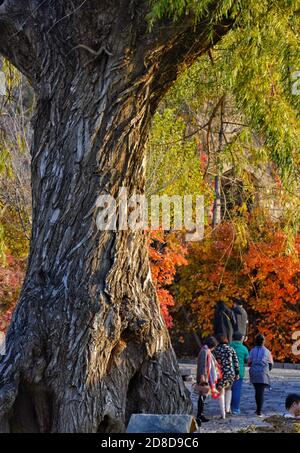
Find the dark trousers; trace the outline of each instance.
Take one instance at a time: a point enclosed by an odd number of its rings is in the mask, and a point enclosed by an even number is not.
[[[200,395],[198,401],[198,405],[197,418],[199,418],[204,415],[204,406],[205,404],[206,396]]]
[[[266,384],[255,383],[254,385],[253,383],[255,390],[255,397],[257,408],[257,414],[261,414],[262,412],[264,401],[264,393],[267,386]]]

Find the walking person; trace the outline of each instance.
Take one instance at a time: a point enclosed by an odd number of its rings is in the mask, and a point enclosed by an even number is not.
[[[214,356],[213,356],[212,352],[217,345],[217,340],[213,337],[208,337],[204,342],[204,344],[199,353],[197,363],[197,384],[201,386],[209,386],[212,393],[216,392],[216,383],[220,376],[218,372],[218,366]],[[205,404],[206,396],[205,394],[199,394],[198,405],[197,422],[200,427],[202,422],[207,422],[210,420],[205,417],[204,412],[204,408]]]
[[[235,298],[232,298],[233,302],[233,310],[234,318],[233,331],[235,332],[239,332],[245,338],[245,342],[247,340],[248,330],[248,326],[249,322],[248,319],[248,315],[246,311],[243,306],[243,300],[238,298],[233,297]]]
[[[255,339],[255,346],[250,352],[249,361],[248,361],[250,368],[249,372],[250,374],[250,382],[254,385],[255,391],[255,397],[257,409],[256,408],[256,413],[258,417],[263,417],[262,413],[264,401],[264,396],[266,388],[270,387],[270,372],[273,366],[273,360],[271,352],[264,346],[265,340],[263,334],[258,334]]]
[[[224,301],[219,300],[216,305],[214,319],[214,333],[216,338],[219,335],[223,335],[228,339],[229,343],[232,341],[233,330],[233,326],[234,326],[236,322],[234,314],[232,310],[228,308]]]
[[[233,415],[240,415],[240,404],[242,388],[244,378],[245,374],[245,366],[248,362],[249,356],[249,352],[247,348],[243,343],[245,337],[239,332],[235,332],[233,335],[233,341],[229,344],[235,351],[238,358],[239,364],[239,379],[235,380],[232,386],[232,394],[231,409]]]
[[[218,345],[215,349],[213,353],[221,369],[222,377],[217,383],[217,389],[219,393],[219,403],[221,414],[221,418],[224,419],[226,418],[226,413],[229,414],[231,413],[231,401],[232,393],[231,388],[234,381],[239,379],[239,364],[237,355],[234,349],[228,345],[228,339],[223,335],[218,335],[217,337]]]

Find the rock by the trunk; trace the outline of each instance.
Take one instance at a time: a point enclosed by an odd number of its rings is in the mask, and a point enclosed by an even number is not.
[[[194,417],[190,415],[165,415],[143,414],[132,414],[127,430],[127,433],[191,433],[197,431],[197,425]]]

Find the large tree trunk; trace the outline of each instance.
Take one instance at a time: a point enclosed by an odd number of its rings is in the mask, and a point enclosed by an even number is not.
[[[0,424],[2,431],[65,432],[93,432],[122,431],[131,412],[184,413],[191,411],[190,400],[186,394],[166,328],[162,319],[150,272],[144,233],[140,231],[99,231],[96,224],[98,196],[104,193],[116,197],[121,186],[127,187],[129,194],[144,192],[144,145],[152,116],[160,99],[176,76],[181,63],[189,64],[211,45],[206,22],[194,28],[190,17],[178,24],[166,22],[158,24],[152,32],[148,32],[145,18],[148,7],[148,1],[88,1],[80,8],[81,1],[57,1],[55,7],[47,2],[6,0],[0,8],[0,51],[28,76],[36,90],[38,99],[34,123],[34,138],[32,149],[33,228],[28,269],[20,299],[7,336],[7,353],[0,364]],[[219,26],[216,40],[227,29]]]

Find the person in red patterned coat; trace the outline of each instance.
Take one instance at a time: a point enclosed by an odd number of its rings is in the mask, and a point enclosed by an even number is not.
[[[197,385],[203,385],[205,384],[210,386],[212,392],[214,392],[215,388],[219,375],[218,376],[217,364],[213,355],[212,352],[217,345],[217,340],[213,337],[207,337],[199,353],[197,363]],[[201,423],[209,421],[204,414],[204,407],[206,396],[202,395],[199,395],[198,406],[197,422],[200,427]]]

